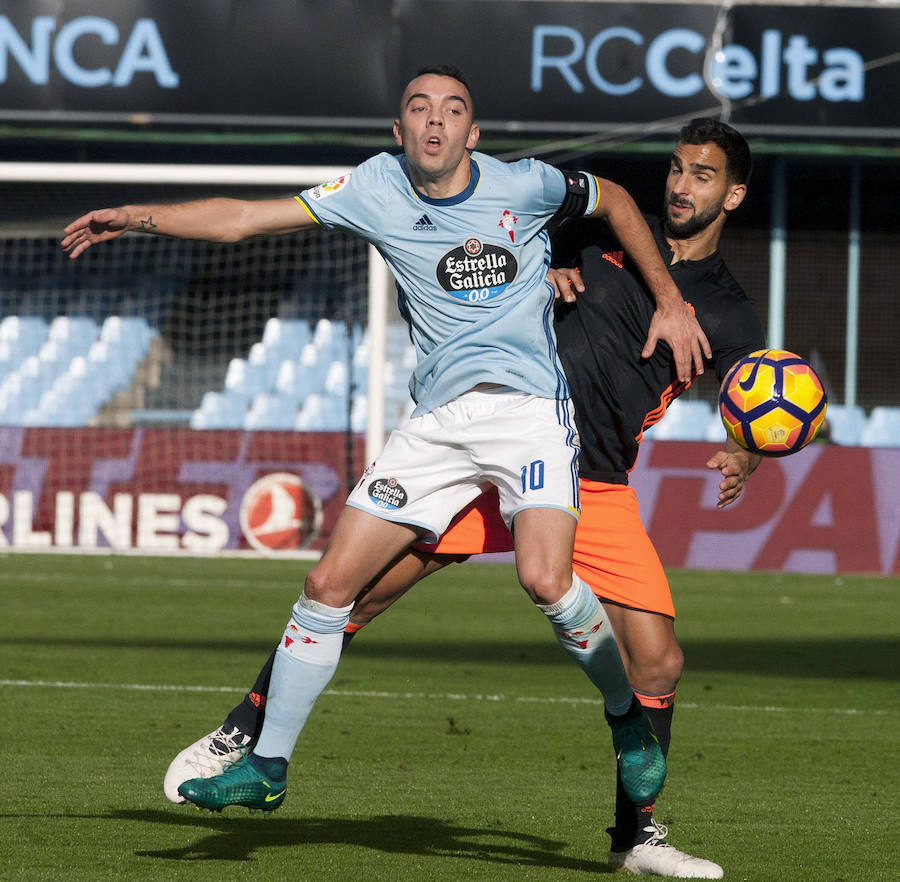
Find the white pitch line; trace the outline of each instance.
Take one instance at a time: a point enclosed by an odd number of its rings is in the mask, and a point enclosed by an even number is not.
[[[373,698],[396,700],[447,700],[458,701],[585,705],[603,707],[602,699],[575,697],[508,696],[503,694],[434,693],[422,692],[393,692],[373,690],[329,690],[322,693],[327,696]],[[68,689],[111,689],[127,691],[214,693],[243,693],[244,689],[226,686],[178,685],[170,684],[142,684],[1,679],[0,686],[32,688],[46,687]],[[880,716],[893,715],[898,712],[882,709],[864,710],[853,708],[795,707],[715,704],[705,705],[694,702],[679,702],[677,706],[682,710],[710,710],[735,712],[792,713],[807,713],[848,716]]]
[[[15,588],[21,583],[71,583],[72,575],[63,572],[55,573],[24,573],[11,570],[0,572],[0,586],[9,583],[9,587]],[[115,585],[125,587],[160,586],[160,578],[151,576],[137,576],[121,577],[115,573],[106,573],[92,578],[91,585]],[[228,578],[227,583],[229,587],[256,589],[299,590],[300,580],[283,581],[269,579],[253,580]],[[211,585],[222,584],[219,580],[200,577],[179,579],[169,578],[165,579],[165,586],[185,588],[207,588]]]

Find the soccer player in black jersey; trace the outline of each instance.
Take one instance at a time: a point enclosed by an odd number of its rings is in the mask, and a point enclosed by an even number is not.
[[[559,350],[573,395],[581,440],[580,471],[581,516],[575,538],[574,567],[606,607],[631,682],[652,723],[664,752],[668,752],[676,687],[684,659],[674,633],[674,608],[663,568],[639,517],[636,497],[628,483],[643,431],[662,417],[669,402],[691,384],[678,381],[670,349],[661,343],[652,354],[646,344],[655,302],[605,226],[591,221],[567,222],[554,236],[554,264],[577,268],[552,275],[560,295],[556,326]],[[745,197],[751,157],[744,138],[731,127],[712,119],[698,119],[685,126],[669,164],[662,219],[647,218],[661,253],[685,300],[692,306],[714,352],[706,364],[721,379],[735,360],[765,346],[762,326],[748,298],[729,273],[717,249],[723,224]],[[426,575],[474,553],[510,550],[510,537],[498,513],[496,492],[483,495],[462,512],[435,546],[419,545],[405,555],[356,603],[344,641]],[[638,874],[663,874],[679,878],[721,878],[720,865],[683,853],[666,842],[666,830],[652,819],[653,806],[631,803],[618,780],[610,862],[613,868]],[[261,727],[271,657],[243,702],[231,711],[222,726],[181,752],[170,765],[164,786],[168,798],[178,802],[177,786],[187,778],[212,776],[254,741]],[[730,441],[705,464],[721,473],[717,505],[724,507],[736,500],[759,459]]]

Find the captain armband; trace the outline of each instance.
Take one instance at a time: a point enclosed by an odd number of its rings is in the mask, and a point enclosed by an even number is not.
[[[588,201],[591,197],[592,189],[589,182],[589,175],[584,172],[561,170],[565,178],[566,189],[564,198],[554,217],[559,218],[584,216],[587,212]]]

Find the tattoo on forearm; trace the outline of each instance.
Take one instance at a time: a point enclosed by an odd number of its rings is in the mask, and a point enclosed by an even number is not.
[[[148,217],[148,218],[140,220],[141,227],[142,231],[149,231],[154,229],[158,226],[152,221],[152,216]]]

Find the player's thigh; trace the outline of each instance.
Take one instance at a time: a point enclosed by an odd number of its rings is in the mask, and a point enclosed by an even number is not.
[[[415,583],[452,563],[466,559],[467,556],[424,553],[412,548],[401,553],[360,595],[354,607],[352,618],[353,622],[360,625],[367,623],[389,607],[407,592]]]
[[[345,506],[337,520],[326,550],[307,576],[305,592],[309,598],[330,606],[343,607],[354,601],[359,593],[382,573],[397,556],[417,538],[417,532],[409,526],[380,518],[351,506]]]
[[[455,515],[481,493],[484,481],[479,478],[466,449],[449,438],[445,427],[440,421],[441,414],[429,413],[409,420],[405,426],[392,432],[384,449],[374,463],[368,467],[348,498],[348,505],[384,520],[405,524],[417,532],[419,538],[435,539],[443,533]]]
[[[557,508],[532,507],[522,510],[514,517],[514,539],[517,573],[520,582],[534,602],[542,604],[555,603],[570,589],[572,581],[572,549],[577,521],[571,513]]]
[[[487,480],[498,488],[501,515],[509,526],[520,512],[530,508],[555,508],[577,516],[579,491],[577,471],[578,439],[571,402],[537,397],[520,393],[511,393],[498,397],[497,411],[488,428],[472,445],[473,461]]]

